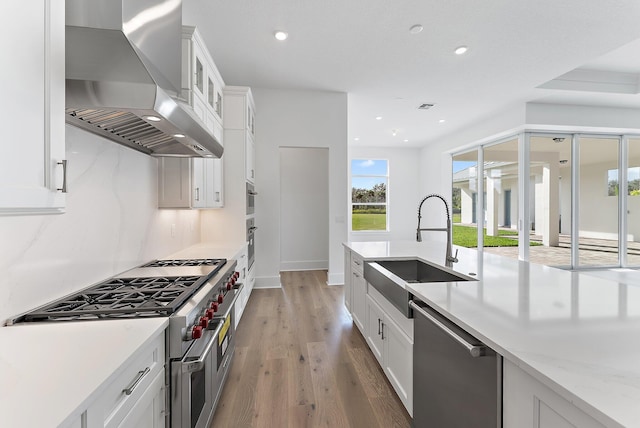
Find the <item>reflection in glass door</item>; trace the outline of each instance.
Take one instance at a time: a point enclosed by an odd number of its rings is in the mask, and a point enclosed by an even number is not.
[[[619,138],[614,137],[610,138],[580,136],[579,141],[580,164],[579,175],[579,214],[578,263],[582,267],[615,266],[619,265],[619,209],[619,198],[620,194],[619,183]]]
[[[626,205],[627,211],[626,223],[627,227],[627,266],[640,266],[640,138],[628,138],[627,185],[627,203]]]
[[[572,135],[553,134],[551,135],[532,135],[530,142],[530,154],[529,158],[531,183],[530,191],[532,228],[531,245],[536,247],[530,250],[529,260],[536,263],[554,266],[571,266],[571,173],[572,163],[571,153]]]
[[[477,163],[478,153],[476,149],[474,151],[456,155],[452,157],[452,172],[453,176],[452,185],[452,204],[453,244],[463,246],[469,248],[476,248],[478,243],[477,239],[476,202],[478,188],[477,171]]]

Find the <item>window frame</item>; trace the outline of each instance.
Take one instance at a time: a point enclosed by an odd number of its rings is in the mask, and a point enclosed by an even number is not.
[[[349,228],[352,233],[388,233],[390,229],[389,202],[390,161],[386,158],[369,158],[355,157],[350,159],[350,177],[349,200],[350,209],[349,210],[350,224]],[[385,178],[385,203],[376,202],[354,203],[353,198],[354,178]],[[353,229],[353,209],[354,205],[381,206],[385,206],[385,220],[386,224],[384,229]],[[386,166],[386,175],[370,174],[354,174],[352,166],[354,162],[367,162],[365,161],[381,162],[385,162]]]

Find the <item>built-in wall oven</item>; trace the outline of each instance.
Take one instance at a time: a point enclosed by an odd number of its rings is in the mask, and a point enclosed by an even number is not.
[[[248,260],[247,271],[249,271],[254,263],[255,255],[255,232],[257,229],[254,218],[248,218],[246,221],[246,227],[247,231],[246,234],[246,238],[248,242]]]
[[[254,214],[255,212],[255,197],[258,193],[255,190],[255,189],[254,185],[248,182],[246,184],[246,213],[247,215]]]

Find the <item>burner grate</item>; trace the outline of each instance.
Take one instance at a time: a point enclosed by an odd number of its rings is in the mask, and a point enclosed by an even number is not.
[[[184,301],[194,294],[207,279],[207,277],[197,276],[193,277],[124,278],[108,280],[89,289],[54,302],[26,315],[24,321],[81,320],[111,318],[126,318],[160,316],[166,316],[176,311]]]

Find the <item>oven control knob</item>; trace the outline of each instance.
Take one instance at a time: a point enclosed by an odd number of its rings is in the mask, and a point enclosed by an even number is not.
[[[222,304],[224,299],[224,298],[223,294],[219,294],[217,300],[219,304]]]
[[[233,274],[233,277],[236,279],[238,279],[240,275],[241,274],[237,271],[236,270]]]
[[[213,318],[215,314],[215,310],[213,309],[207,309],[205,313],[205,317],[209,319],[213,319]]]
[[[214,313],[217,312],[218,308],[218,303],[219,302],[215,301],[213,302],[212,302],[210,306],[211,310],[215,311],[214,312]]]
[[[207,328],[210,317],[209,319],[207,316],[202,316],[199,321],[199,325],[203,328]]]
[[[231,290],[231,289],[233,285],[233,284],[231,281],[226,284],[226,288],[227,290]]]
[[[202,333],[203,327],[200,325],[195,325],[192,329],[190,334],[190,338],[188,338],[192,340],[194,339],[198,339],[202,337]]]
[[[235,285],[236,281],[237,282],[235,277],[232,277],[231,282],[232,285]]]

